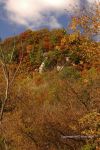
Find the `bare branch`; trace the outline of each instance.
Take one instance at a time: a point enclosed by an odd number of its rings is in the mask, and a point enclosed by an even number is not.
[[[1,55],[0,60],[2,67],[5,78],[6,82],[8,77],[9,77],[9,73],[7,67],[7,66],[3,52],[2,48],[0,46],[0,51]]]
[[[21,60],[15,72],[11,81],[9,85],[11,86],[13,83],[18,72],[20,68],[22,62]]]
[[[12,62],[13,57],[15,49],[15,41],[16,43],[15,38],[14,36],[14,44],[13,49],[11,54],[10,63]]]
[[[7,79],[6,83],[7,81],[6,85],[5,98],[2,102],[2,105],[0,115],[0,121],[2,121],[3,117],[4,109],[6,102],[8,98],[9,85],[9,79]]]
[[[12,85],[19,70],[22,63],[23,57],[23,44],[21,40],[22,53],[21,59],[19,64],[16,70],[10,83],[10,87]]]
[[[4,56],[2,48],[0,46],[0,61],[2,66],[3,72],[5,78],[6,84],[5,97],[3,101],[2,102],[2,106],[0,112],[0,122],[2,122],[4,111],[5,106],[8,99],[9,93],[9,89],[12,85],[15,79],[16,75],[18,72],[22,62],[23,56],[23,45],[21,41],[22,51],[22,56],[19,64],[10,82],[9,71],[9,69],[7,65],[7,62],[5,60],[5,56]],[[14,41],[14,47],[12,51],[10,62],[12,61],[13,56],[15,48],[15,39]]]
[[[62,139],[79,139],[77,140],[84,139],[95,139],[100,138],[100,135],[73,135],[71,136],[61,136]]]

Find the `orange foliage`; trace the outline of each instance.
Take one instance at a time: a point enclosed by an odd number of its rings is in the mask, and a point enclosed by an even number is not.
[[[32,45],[28,45],[26,48],[28,55],[32,50]]]

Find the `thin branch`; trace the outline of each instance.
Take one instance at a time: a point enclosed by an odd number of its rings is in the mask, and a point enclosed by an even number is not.
[[[1,55],[0,60],[2,67],[5,78],[6,81],[7,79],[9,76],[9,75],[6,63],[3,51],[1,47],[0,46],[0,51]]]
[[[1,56],[0,61],[2,66],[4,77],[5,77],[6,85],[5,97],[3,101],[2,100],[2,105],[0,113],[0,119],[1,123],[2,121],[4,110],[5,105],[8,98],[9,84],[9,74],[8,69],[6,64],[4,55],[1,47],[0,48],[1,52]]]
[[[5,150],[8,150],[8,148],[5,138],[4,141]]]
[[[22,62],[21,60],[15,72],[11,81],[9,85],[11,86],[13,83],[18,72],[20,68]]]
[[[0,57],[1,55],[0,61],[2,65],[3,73],[5,78],[6,84],[5,97],[3,101],[2,102],[2,106],[0,112],[0,124],[2,122],[4,111],[5,106],[8,99],[9,93],[9,87],[11,87],[13,83],[17,73],[18,73],[20,67],[22,62],[23,56],[23,45],[21,41],[22,51],[22,56],[19,64],[13,76],[11,82],[9,76],[9,71],[7,65],[7,61],[6,63],[5,59],[1,46],[0,48],[1,52],[0,55],[1,53]],[[13,48],[11,59],[12,57],[13,59],[14,50]]]
[[[22,63],[23,57],[23,45],[21,41],[22,50],[22,54],[20,62],[15,72],[11,81],[9,85],[11,86],[13,83],[18,72]]]
[[[62,139],[79,139],[77,140],[84,139],[95,139],[100,138],[100,135],[74,135],[72,136],[61,136]]]
[[[2,100],[2,105],[0,115],[0,121],[2,122],[4,110],[5,105],[8,98],[9,86],[9,79],[7,77],[6,82],[6,86],[5,97],[3,101]]]
[[[14,44],[13,49],[11,54],[10,63],[12,62],[13,57],[15,49],[15,41],[16,43],[15,38],[14,36]],[[14,35],[15,35],[15,34],[14,33]]]
[[[8,75],[7,67],[6,66],[3,62],[1,58],[0,60],[2,67],[4,76],[6,81],[7,81]]]

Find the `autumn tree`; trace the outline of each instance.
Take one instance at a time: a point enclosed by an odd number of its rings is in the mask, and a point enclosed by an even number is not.
[[[91,38],[96,35],[100,33],[100,2],[98,1],[99,2],[95,2],[94,5],[92,4],[93,5],[89,4],[89,5],[84,7],[79,10],[76,10],[75,8],[75,13],[76,15],[72,17],[72,22],[71,20],[70,28],[74,31],[78,31],[78,29],[81,33],[82,34],[88,37],[89,38]]]
[[[14,46],[10,55],[9,54],[10,58],[8,59],[7,60],[7,55],[8,55],[4,50],[0,44],[0,62],[1,66],[0,66],[2,70],[4,81],[5,84],[4,95],[2,99],[0,99],[1,104],[0,109],[0,137],[1,135],[3,136],[2,141],[0,144],[0,148],[5,149],[6,150],[8,150],[6,140],[4,133],[3,123],[4,113],[7,111],[5,111],[7,107],[6,107],[10,96],[11,88],[12,87],[15,80],[17,74],[20,68],[22,62],[23,56],[21,57],[20,61],[15,69],[14,70],[11,66],[11,64],[15,56],[14,54],[15,52],[15,43],[14,41]],[[21,42],[22,50],[23,53],[23,46]],[[3,145],[3,148],[2,148],[1,144],[3,143],[4,147]],[[13,110],[11,109],[7,108],[9,109],[7,110]]]

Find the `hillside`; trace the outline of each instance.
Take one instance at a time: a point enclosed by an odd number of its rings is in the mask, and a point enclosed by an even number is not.
[[[82,71],[83,69],[87,69],[93,67],[99,68],[100,44],[92,40],[90,40],[83,36],[78,32],[77,32],[70,34],[66,33],[66,30],[62,29],[55,29],[50,31],[47,29],[41,29],[43,30],[36,31],[28,30],[24,32],[19,35],[6,39],[1,43],[1,46],[5,52],[6,56],[6,58],[8,61],[13,49],[13,60],[12,58],[13,63],[17,63],[17,65],[20,61],[21,57],[23,57],[23,62],[27,71],[33,71],[36,69],[38,69],[42,62],[47,58],[46,63],[46,68],[51,69],[49,68],[53,68],[58,65],[64,65],[66,61],[67,56],[70,60],[70,64],[76,65],[76,68]]]
[[[1,62],[0,69],[0,108],[2,111],[2,105],[4,101],[5,93],[7,94],[6,104],[3,110],[3,116],[1,124],[0,141],[0,150],[100,150],[100,67],[100,43],[86,37],[85,35],[78,32],[69,33],[63,29],[58,29],[50,30],[46,29],[42,29],[37,31],[28,30],[20,34],[6,39],[0,43],[1,49],[1,54],[0,56],[3,60],[3,66]],[[88,139],[89,134],[91,136],[98,136],[98,138]],[[73,138],[66,138],[63,136],[73,136]],[[85,138],[81,138],[80,135],[88,137]],[[78,134],[79,138],[75,138]],[[8,84],[8,91],[7,88],[7,82]]]

